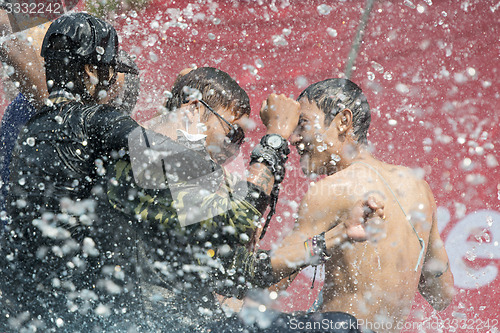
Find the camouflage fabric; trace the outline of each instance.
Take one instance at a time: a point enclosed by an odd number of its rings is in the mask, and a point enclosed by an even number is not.
[[[238,178],[224,171],[224,181],[220,186],[220,190],[215,193],[205,194],[198,189],[196,185],[183,182],[169,185],[169,188],[160,190],[145,190],[137,187],[133,181],[133,175],[131,163],[125,160],[120,160],[113,165],[114,172],[110,172],[111,177],[108,183],[108,198],[113,207],[125,213],[137,215],[141,220],[152,221],[160,225],[165,229],[173,229],[180,233],[186,234],[188,230],[203,229],[208,233],[220,232],[224,234],[224,243],[243,244],[250,239],[256,227],[256,223],[262,215],[245,197],[240,189],[239,183],[242,183]],[[190,213],[182,208],[193,205],[193,203],[200,203],[199,210],[213,216],[213,217],[199,221],[198,225],[191,225],[184,228],[178,220],[187,218],[183,215]]]

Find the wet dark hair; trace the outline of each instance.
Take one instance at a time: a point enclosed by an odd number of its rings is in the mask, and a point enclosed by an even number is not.
[[[351,110],[353,114],[353,123],[354,133],[358,142],[367,144],[367,133],[371,120],[370,108],[366,98],[360,87],[348,79],[336,78],[329,79],[315,83],[306,88],[299,96],[297,100],[305,98],[310,102],[314,102],[321,111],[325,112],[325,125],[329,126],[337,114],[345,109]]]
[[[233,109],[237,118],[239,118],[244,115],[250,115],[251,110],[249,98],[246,92],[240,87],[236,81],[223,71],[212,67],[201,67],[193,70],[177,79],[171,91],[172,95],[167,101],[165,106],[168,111],[174,111],[189,100],[189,94],[186,90],[196,89],[202,94],[201,97],[208,105],[215,109],[221,107]]]

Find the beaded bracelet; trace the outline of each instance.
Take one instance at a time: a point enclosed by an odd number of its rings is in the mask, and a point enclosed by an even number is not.
[[[311,265],[318,265],[323,263],[330,258],[326,253],[327,251],[325,239],[325,232],[307,239],[304,243],[304,247],[307,255],[308,255],[310,262],[311,260]]]

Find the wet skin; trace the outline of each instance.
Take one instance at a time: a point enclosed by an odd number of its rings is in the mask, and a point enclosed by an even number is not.
[[[301,120],[290,140],[298,149],[303,170],[307,175],[322,174],[327,177],[311,185],[300,206],[296,228],[283,240],[283,244],[273,257],[273,268],[284,277],[290,273],[285,266],[293,266],[295,262],[290,262],[290,253],[294,251],[296,256],[303,256],[304,249],[295,249],[285,244],[296,244],[324,231],[340,228],[345,220],[349,218],[352,207],[372,194],[384,202],[385,232],[378,235],[379,241],[356,242],[348,238],[340,246],[327,244],[331,257],[325,264],[324,302],[320,311],[341,311],[349,313],[366,322],[391,322],[393,327],[384,326],[383,332],[397,332],[396,323],[403,323],[409,313],[417,289],[434,308],[441,310],[449,304],[454,294],[452,273],[448,268],[448,258],[437,229],[436,206],[431,190],[425,181],[417,177],[412,170],[401,166],[387,164],[376,159],[354,139],[352,124],[352,112],[345,110],[337,115],[329,126],[324,125],[324,114],[314,103],[301,101]],[[421,248],[418,237],[425,241],[425,252],[420,264],[416,268]],[[413,230],[400,205],[409,217],[418,235]]]

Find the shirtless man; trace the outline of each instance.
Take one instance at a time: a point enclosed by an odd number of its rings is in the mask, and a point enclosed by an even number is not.
[[[453,276],[449,268],[448,257],[438,231],[436,217],[436,204],[428,184],[409,168],[385,163],[373,157],[368,149],[366,136],[370,121],[370,112],[368,103],[360,88],[349,80],[341,79],[330,79],[310,85],[298,98],[301,108],[301,116],[298,127],[290,139],[291,143],[297,147],[303,172],[308,175],[327,175],[312,185],[300,205],[296,229],[284,239],[280,248],[272,253],[271,260],[274,277],[278,279],[293,273],[299,258],[305,258],[300,252],[305,250],[290,245],[302,241],[307,246],[308,238],[323,231],[345,228],[344,224],[338,224],[355,202],[370,195],[381,196],[384,204],[386,234],[373,242],[354,242],[339,229],[340,245],[328,249],[328,257],[324,257],[325,269],[324,300],[320,312],[342,311],[353,315],[369,328],[387,332],[400,332],[410,311],[416,288],[437,311],[445,310],[454,297]]]

